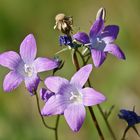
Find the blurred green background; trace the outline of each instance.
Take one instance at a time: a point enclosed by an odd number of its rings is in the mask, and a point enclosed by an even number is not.
[[[126,123],[119,119],[117,115],[120,108],[132,109],[135,104],[137,113],[140,114],[140,75],[139,77],[140,69],[140,38],[140,0],[71,0],[6,0],[0,0],[0,53],[10,50],[19,51],[19,46],[24,37],[30,33],[33,33],[36,39],[38,48],[38,56],[42,56],[53,57],[54,54],[61,49],[58,44],[58,37],[60,33],[54,30],[53,27],[55,23],[54,19],[55,15],[62,12],[73,16],[75,31],[78,31],[79,27],[81,31],[88,32],[91,24],[90,22],[94,20],[96,16],[96,13],[100,7],[105,7],[107,12],[107,19],[106,24],[116,24],[120,26],[120,32],[116,42],[126,54],[126,61],[120,61],[113,56],[109,55],[102,67],[98,69],[94,68],[91,77],[92,83],[95,89],[104,93],[108,100],[100,106],[106,111],[112,105],[116,105],[109,119],[111,125],[116,134],[118,140],[120,139],[126,126]],[[0,67],[0,140],[54,140],[54,132],[46,129],[41,122],[40,116],[38,115],[35,97],[31,97],[25,88],[23,84],[11,93],[4,93],[2,85],[4,77],[8,71],[6,68]],[[60,119],[59,132],[59,140],[94,140],[99,140],[98,135],[94,125],[91,121],[90,115],[87,109],[87,115],[83,126],[79,132],[75,133],[71,131],[65,121],[63,115]],[[74,74],[75,69],[71,62],[71,55],[69,51],[59,55],[65,62],[64,68],[56,74],[69,78]],[[98,120],[106,139],[107,140],[111,140],[111,138],[103,120],[96,106],[94,108]],[[132,129],[127,135],[128,140],[138,140],[139,138]],[[46,118],[49,124],[53,126],[55,121],[55,117]],[[52,72],[47,72],[40,75],[43,79]],[[138,129],[140,133],[140,125],[137,125]]]

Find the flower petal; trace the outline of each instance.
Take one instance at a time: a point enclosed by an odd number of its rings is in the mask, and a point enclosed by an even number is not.
[[[20,56],[15,52],[13,51],[7,51],[9,52],[5,52],[1,54],[0,55],[0,65],[1,65],[8,68],[12,70],[16,69],[16,67],[21,60]]]
[[[104,48],[104,52],[107,52],[115,56],[120,59],[126,59],[125,56],[125,55],[119,47],[115,44],[110,44],[106,45],[106,47]]]
[[[93,24],[90,29],[89,35],[90,39],[92,39],[96,37],[100,32],[101,34],[102,29],[103,31],[104,25],[104,20],[101,18],[100,18],[96,20]]]
[[[56,95],[54,95],[51,97],[49,99],[45,104],[45,105],[41,111],[41,114],[44,116],[48,116],[52,115],[63,114],[65,109],[69,104],[69,102],[68,98],[64,98],[66,97],[58,94]]]
[[[86,113],[84,106],[81,104],[72,104],[68,106],[64,112],[64,115],[67,122],[69,126],[72,130],[76,132],[79,131],[79,130],[81,127],[84,121]]]
[[[10,72],[6,75],[3,83],[3,87],[5,92],[9,92],[15,89],[19,86],[23,79],[22,76],[15,71],[12,71]]]
[[[40,58],[37,58],[34,62],[36,72],[41,72],[51,70],[57,67],[58,67],[59,64],[60,63],[52,59],[44,58],[38,57]]]
[[[26,64],[28,64],[32,63],[36,56],[37,51],[35,38],[34,37],[32,34],[29,34],[29,35],[25,37],[25,38],[22,42],[20,46],[20,53],[21,57]]]
[[[47,77],[45,80],[45,84],[49,90],[50,90],[55,93],[58,93],[64,85],[68,85],[69,83],[69,81],[67,79],[59,77],[60,76],[49,76],[51,77]]]
[[[83,67],[75,73],[71,79],[70,83],[76,85],[77,87],[81,87],[82,88],[86,82],[92,70],[92,64],[89,64]]]
[[[105,43],[109,44],[107,43],[111,43],[116,39],[119,32],[119,26],[115,25],[109,25],[105,27],[102,34],[101,35],[102,40],[106,41],[105,42]]]
[[[87,34],[83,32],[79,32],[75,34],[74,33],[73,38],[83,44],[87,44],[90,43],[89,38]]]
[[[105,20],[106,12],[104,8],[102,6],[98,11],[96,15],[96,21],[97,19],[101,19]]]
[[[51,92],[48,90],[44,88],[41,88],[40,92],[40,96],[42,100],[46,102],[51,96],[55,95],[55,93]]]
[[[99,67],[104,61],[106,58],[106,53],[100,50],[91,49],[91,53],[92,57],[95,67]]]
[[[87,88],[89,87],[82,89],[81,92],[83,95],[83,102],[85,106],[91,106],[102,103],[102,102],[106,100],[105,96],[99,92],[93,89],[94,88]]]
[[[35,73],[33,76],[29,77],[25,77],[25,83],[26,87],[32,96],[33,94],[34,96],[34,91],[36,91],[40,81],[40,79]]]

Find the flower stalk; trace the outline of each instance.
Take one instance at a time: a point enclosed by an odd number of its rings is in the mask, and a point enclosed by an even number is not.
[[[106,117],[100,105],[98,104],[97,106],[106,124],[106,126],[107,126],[110,133],[113,139],[113,140],[117,140],[115,135]],[[85,61],[85,60],[80,51],[77,51],[81,58],[83,62],[83,65],[86,65],[88,61]],[[88,79],[87,82],[89,87],[92,87],[90,81],[90,79]]]

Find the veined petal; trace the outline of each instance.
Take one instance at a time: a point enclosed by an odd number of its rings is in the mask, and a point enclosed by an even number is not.
[[[45,105],[41,111],[41,114],[44,116],[49,116],[53,115],[62,114],[64,113],[64,111],[69,104],[70,100],[64,96],[57,94],[58,95],[54,95],[51,97],[49,99],[45,104]]]
[[[91,48],[91,53],[92,57],[95,67],[99,67],[101,64],[102,66],[102,64],[106,58],[106,53],[100,50],[92,49]]]
[[[84,32],[79,32],[75,34],[74,33],[73,38],[83,44],[87,44],[90,43],[88,35]]]
[[[6,75],[3,83],[3,87],[5,92],[9,92],[15,89],[19,86],[23,79],[23,77],[15,71],[12,71],[10,72]]]
[[[109,25],[105,27],[101,35],[102,40],[106,42],[104,43],[108,43],[106,44],[111,43],[116,39],[119,32],[119,26],[115,25]]]
[[[91,106],[102,103],[102,102],[106,100],[105,96],[99,92],[93,89],[94,88],[87,88],[89,87],[82,89],[81,92],[83,95],[83,102],[85,106]]]
[[[104,20],[101,18],[100,18],[96,20],[93,24],[90,29],[89,35],[90,39],[92,39],[96,37],[100,32],[101,34],[102,29],[103,31],[104,25]]]
[[[104,48],[104,52],[107,52],[115,56],[120,59],[125,59],[125,55],[121,49],[115,44],[110,44],[106,45],[106,47]]]
[[[70,83],[76,85],[78,87],[82,88],[86,82],[92,70],[92,64],[89,64],[83,67],[75,73],[71,79]]]
[[[64,115],[67,122],[70,128],[75,132],[79,131],[79,130],[81,127],[84,121],[86,113],[85,108],[82,104],[72,104],[68,106],[64,112]]]
[[[56,61],[52,59],[44,58],[41,57],[37,58],[34,62],[36,72],[41,72],[51,70],[57,67],[58,67],[59,63]]]
[[[29,34],[29,35],[25,37],[25,38],[22,42],[20,46],[20,53],[21,57],[26,64],[28,64],[32,63],[36,56],[37,51],[35,38],[34,37],[32,34]]]
[[[20,63],[21,59],[20,57],[16,52],[12,51],[7,51],[9,52],[5,52],[1,54],[0,55],[0,65],[1,65],[8,68],[12,70],[16,69],[16,66]]]
[[[69,84],[69,81],[67,79],[59,77],[60,76],[51,76],[45,79],[45,84],[48,88],[50,90],[55,93],[58,93],[62,88],[64,86]]]
[[[25,83],[26,87],[32,96],[33,94],[34,96],[34,91],[36,91],[40,81],[40,78],[35,74],[30,77],[25,77]]]

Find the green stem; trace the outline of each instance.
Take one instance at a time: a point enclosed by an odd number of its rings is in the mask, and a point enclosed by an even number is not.
[[[102,132],[100,128],[97,120],[93,110],[92,107],[88,107],[90,114],[95,125],[98,132],[99,136],[101,140],[104,140],[104,137]],[[75,66],[77,71],[81,68],[80,67],[76,53],[76,52],[75,50],[73,57],[75,58],[73,58]]]
[[[95,115],[93,110],[91,106],[88,107],[88,108],[90,112],[92,119],[95,125],[97,130],[98,130],[98,134],[99,134],[101,140],[104,140],[104,137],[98,123]]]
[[[106,126],[107,126],[110,133],[113,139],[113,140],[117,140],[115,135],[106,117],[100,105],[98,104],[97,106],[106,124]],[[91,84],[89,78],[88,81],[87,80],[89,87],[91,87]]]
[[[38,95],[35,91],[36,102],[37,102],[38,111],[41,117],[41,119],[45,127],[51,130],[54,130],[55,132],[55,128],[53,127],[48,126],[45,121],[43,116],[41,115],[41,111],[39,101]]]
[[[105,116],[105,115],[100,105],[97,105],[98,108],[106,124],[106,126],[107,126],[110,133],[113,139],[113,140],[117,140],[115,135],[106,117]],[[86,65],[88,61],[88,59],[86,60],[84,59],[81,53],[82,52],[77,51],[83,61],[83,64]],[[89,78],[88,81],[87,80],[89,87],[91,87],[91,84]]]
[[[128,126],[127,126],[124,132],[121,140],[125,140],[125,138],[126,134],[130,127]]]
[[[113,140],[117,140],[115,135],[106,117],[105,116],[105,115],[100,105],[98,104],[97,106],[105,122],[107,127],[108,127],[110,133],[113,139]]]
[[[58,140],[58,127],[60,116],[61,115],[57,115],[55,128],[55,140]]]

